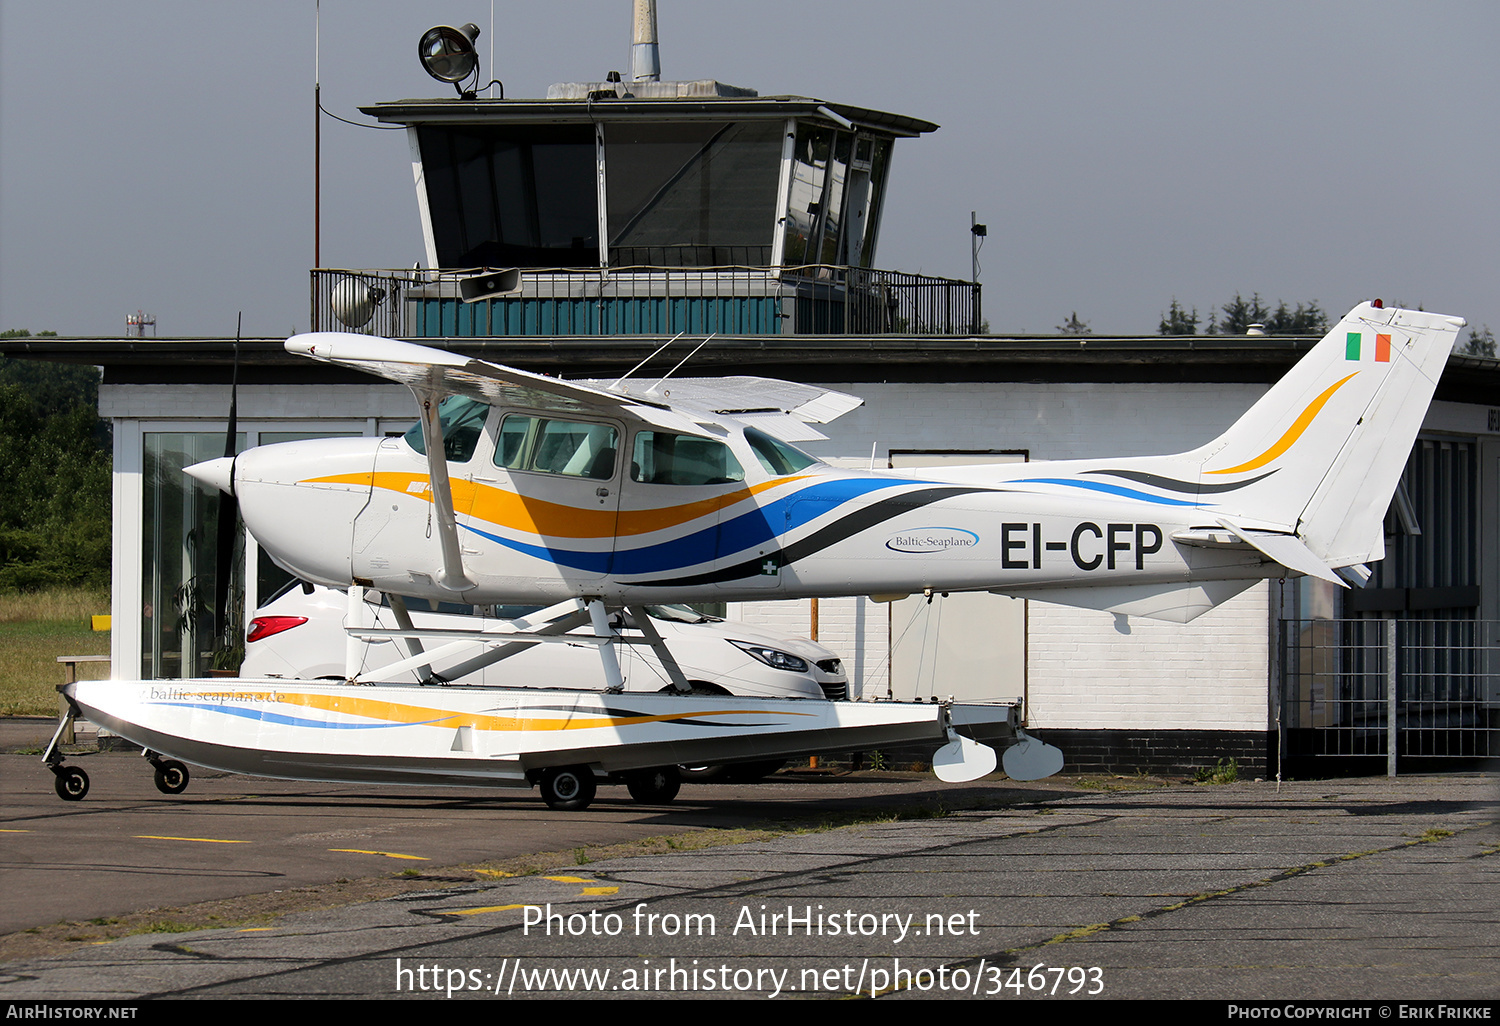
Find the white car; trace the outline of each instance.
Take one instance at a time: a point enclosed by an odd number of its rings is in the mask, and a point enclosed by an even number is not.
[[[814,642],[699,613],[685,606],[647,606],[654,625],[696,691],[750,697],[844,700],[848,697],[848,680],[838,655]],[[293,581],[258,609],[247,633],[245,658],[240,671],[244,677],[344,678],[348,600],[344,592]],[[603,667],[595,644],[541,643],[453,682],[509,687],[603,689]],[[408,601],[414,627],[475,629],[535,612],[534,607],[496,607],[477,614],[472,607],[446,603],[432,611],[424,600]],[[643,644],[616,645],[626,691],[661,691],[671,687],[668,676],[651,647]],[[406,657],[395,641],[383,639],[360,643],[360,672],[367,675]],[[395,617],[381,593],[367,589],[358,627],[397,627]],[[643,637],[628,616],[616,615],[612,625],[627,639]],[[473,655],[473,650],[432,667],[437,675]],[[417,681],[415,670],[392,679]]]

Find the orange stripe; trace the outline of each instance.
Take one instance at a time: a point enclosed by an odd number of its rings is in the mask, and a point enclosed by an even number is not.
[[[715,513],[773,487],[803,479],[798,477],[786,477],[739,489],[717,497],[679,505],[638,510],[582,509],[464,480],[450,481],[455,510],[509,529],[552,538],[606,538],[641,535],[678,526]],[[392,472],[335,475],[312,479],[305,482],[372,486],[432,501],[427,475]]]
[[[583,713],[567,718],[556,717],[506,716],[459,712],[351,696],[277,692],[281,704],[296,705],[399,724],[420,724],[449,727],[468,726],[483,730],[544,731],[628,726],[683,719],[736,714],[765,714],[765,710],[737,709],[716,709],[697,712],[665,715],[615,716]],[[779,711],[780,715],[816,715],[811,713],[792,713]]]
[[[1275,444],[1250,461],[1231,468],[1205,471],[1210,474],[1228,474],[1249,471],[1264,466],[1281,455],[1297,441],[1333,394],[1337,390],[1355,376],[1357,370],[1329,387],[1307,406],[1291,426]]]

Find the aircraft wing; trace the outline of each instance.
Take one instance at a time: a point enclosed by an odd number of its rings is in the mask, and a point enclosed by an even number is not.
[[[286,351],[368,373],[420,389],[460,394],[486,403],[576,412],[591,409],[655,420],[642,407],[729,416],[759,425],[777,436],[798,432],[792,424],[827,423],[863,404],[860,398],[817,386],[751,376],[668,379],[645,388],[639,382],[567,381],[398,340],[346,333],[322,332],[294,336],[285,343]],[[815,432],[801,437],[823,437]]]
[[[648,396],[632,396],[609,392],[587,383],[571,382],[458,355],[443,350],[390,339],[347,333],[321,332],[292,336],[284,345],[288,352],[343,366],[421,389],[463,395],[486,403],[578,412],[589,408],[614,410],[633,405],[654,405],[667,408],[670,403]]]
[[[660,382],[642,393],[627,381],[609,387],[649,401],[666,402],[684,412],[696,411],[711,417],[728,416],[761,429],[789,443],[823,439],[827,437],[809,425],[827,423],[864,404],[861,398],[817,386],[755,376],[672,379]],[[586,382],[597,387],[601,382]]]

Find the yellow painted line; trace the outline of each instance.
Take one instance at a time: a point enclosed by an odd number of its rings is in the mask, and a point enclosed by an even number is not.
[[[523,904],[511,904],[509,905],[495,906],[443,911],[438,914],[464,916],[519,909],[529,907]]]
[[[30,830],[20,829],[0,828],[0,833],[26,833],[31,832]]]
[[[580,883],[595,883],[596,881],[590,878],[582,878],[574,876],[548,876],[543,878],[557,882]]]
[[[472,871],[479,875],[504,878],[515,877],[515,873],[505,871],[481,869],[477,869]]]
[[[236,932],[246,933],[251,932],[266,932],[274,930],[274,927],[263,927],[261,928],[244,928]]]
[[[398,859],[429,861],[429,858],[413,855],[380,851],[353,849],[327,849],[331,852],[351,853],[373,855]]]
[[[620,887],[614,886],[607,887],[585,887],[582,891],[582,895],[608,895],[618,893]]]
[[[252,843],[247,840],[239,840],[169,836],[157,835],[133,835],[138,839],[152,839],[174,841],[182,841],[198,843],[219,843],[223,844]]]

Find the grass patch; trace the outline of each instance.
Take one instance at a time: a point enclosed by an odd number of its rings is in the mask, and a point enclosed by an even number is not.
[[[1119,774],[1075,777],[1071,779],[1072,784],[1082,789],[1105,792],[1146,790],[1170,786],[1172,782],[1166,779],[1149,775],[1143,769],[1138,769],[1134,775]]]
[[[80,621],[86,624],[90,616],[109,613],[110,607],[110,593],[104,589],[72,588],[56,588],[37,592],[0,593],[0,625],[14,623],[40,621]]]
[[[165,933],[183,933],[202,929],[203,925],[175,920],[157,920],[144,924],[133,931],[138,934]]]
[[[1214,785],[1236,783],[1239,779],[1239,770],[1236,759],[1225,760],[1220,759],[1214,767],[1201,767],[1196,770],[1194,777],[1194,783]]]
[[[91,630],[90,615],[108,613],[111,605],[107,590],[58,588],[35,593],[0,594],[0,715],[55,715],[58,711],[57,686],[65,681],[65,669],[55,661],[59,655],[109,655],[110,633]],[[102,679],[109,676],[110,663],[87,663],[78,665],[79,679]]]

